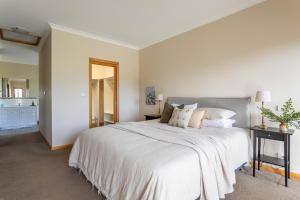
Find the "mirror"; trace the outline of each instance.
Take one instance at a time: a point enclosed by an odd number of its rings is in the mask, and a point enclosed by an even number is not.
[[[0,85],[0,97],[5,98],[25,98],[29,97],[29,79],[13,78],[1,78]]]

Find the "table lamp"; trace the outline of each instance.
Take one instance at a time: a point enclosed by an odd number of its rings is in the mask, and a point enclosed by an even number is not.
[[[161,104],[160,106],[161,102],[162,100],[163,102],[163,94],[158,94],[156,98],[156,101],[160,102],[159,103],[159,107],[158,114],[160,114],[160,110]]]
[[[264,103],[267,102],[271,102],[271,95],[270,91],[264,90],[266,91],[257,91],[256,94],[255,101],[257,102],[261,102],[262,104],[262,108],[264,108]],[[262,121],[260,127],[262,129],[266,129],[267,127],[264,122],[264,117],[262,114]]]

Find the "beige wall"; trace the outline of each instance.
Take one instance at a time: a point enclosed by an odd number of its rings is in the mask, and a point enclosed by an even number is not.
[[[265,89],[272,90],[273,102],[267,105],[274,109],[276,105],[280,105],[290,97],[292,97],[298,110],[300,110],[300,94],[297,88],[300,84],[300,28],[299,24],[300,14],[300,0],[270,0],[261,4],[215,22],[191,31],[144,49],[140,51],[140,119],[144,113],[155,113],[158,107],[146,106],[144,92],[146,86],[155,86],[158,93],[163,93],[165,97],[172,96],[218,97],[237,97],[254,96],[256,90]],[[298,155],[300,148],[300,131],[297,131],[291,140],[292,171],[300,172],[300,159]],[[275,155],[277,151],[282,155],[282,145],[266,142],[266,153]],[[252,112],[255,117],[252,123],[259,124],[258,112],[256,108],[257,104],[252,103]]]
[[[51,60],[52,56],[51,49],[51,38],[52,40],[51,33],[50,33],[43,46],[39,54],[39,63],[40,71],[39,69],[40,88],[39,109],[39,116],[40,120],[39,125],[40,131],[46,139],[51,146],[52,142],[52,108],[51,81],[52,76],[51,75]]]
[[[139,55],[137,50],[127,48],[102,42],[54,29],[52,29],[52,118],[52,145],[55,146],[73,143],[75,139],[81,131],[88,128],[89,113],[88,80],[89,57],[91,57],[119,62],[119,77],[120,121],[133,121],[138,118],[139,88]]]
[[[5,78],[12,78],[25,79],[29,79],[29,96],[32,97],[38,97],[39,85],[39,77],[38,79],[39,73],[39,67],[36,65],[21,64],[17,63],[5,62],[1,62],[0,60],[0,78],[4,77]]]

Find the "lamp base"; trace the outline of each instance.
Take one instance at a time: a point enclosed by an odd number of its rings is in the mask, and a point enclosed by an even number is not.
[[[268,128],[265,124],[261,124],[259,127],[262,129],[264,129],[264,130]]]
[[[161,111],[160,110],[161,104],[160,106],[161,102],[162,101],[158,100],[159,104],[158,114],[159,116]]]

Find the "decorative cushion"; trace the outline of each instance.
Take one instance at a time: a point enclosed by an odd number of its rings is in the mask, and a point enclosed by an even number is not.
[[[182,109],[184,108],[184,104],[180,104],[182,105],[177,106],[177,108]]]
[[[203,110],[197,109],[193,111],[192,115],[188,124],[189,127],[196,128],[201,128],[202,124],[202,121],[206,113],[206,110]]]
[[[172,115],[174,108],[175,107],[171,105],[166,102],[164,105],[164,107],[161,117],[160,122],[163,123],[168,123]],[[179,105],[178,108],[182,108],[184,107],[183,103],[182,105]]]
[[[182,108],[184,109],[174,108],[173,112],[168,124],[172,126],[175,126],[183,128],[187,128],[189,122],[193,112],[193,109],[188,109]]]

